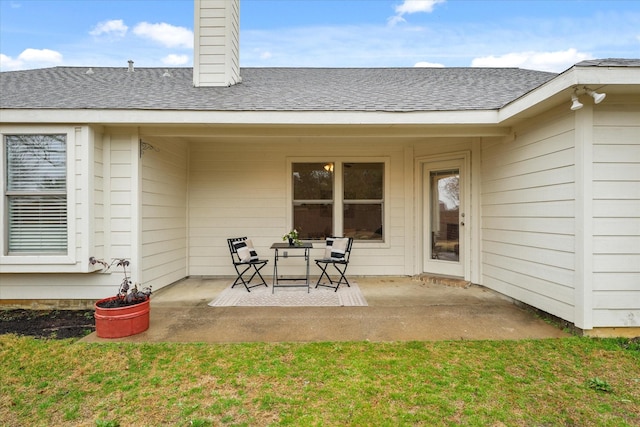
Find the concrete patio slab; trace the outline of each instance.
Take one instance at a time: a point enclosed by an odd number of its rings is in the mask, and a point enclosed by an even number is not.
[[[430,283],[408,277],[356,277],[351,279],[357,282],[368,303],[369,307],[208,307],[208,303],[232,282],[230,278],[190,278],[162,289],[152,295],[150,329],[135,336],[116,339],[98,338],[95,333],[84,338],[83,342],[196,342],[219,343],[259,342],[375,341],[379,342],[402,341],[534,339],[567,337],[569,334],[539,318],[533,313],[505,296],[480,286],[459,287]]]

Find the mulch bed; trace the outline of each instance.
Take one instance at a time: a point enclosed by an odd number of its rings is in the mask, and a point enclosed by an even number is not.
[[[32,310],[16,309],[14,310],[0,310],[0,334],[14,334],[24,336],[30,336],[38,338],[55,339],[81,338],[95,331],[94,310]]]

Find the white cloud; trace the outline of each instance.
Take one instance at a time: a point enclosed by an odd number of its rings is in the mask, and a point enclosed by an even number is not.
[[[111,20],[98,23],[89,33],[90,35],[97,36],[104,34],[117,36],[119,37],[123,37],[126,35],[128,28],[124,23],[123,20]]]
[[[442,3],[446,2],[446,0],[404,0],[403,3],[395,6],[396,15],[389,18],[387,21],[389,25],[393,26],[399,23],[407,21],[402,17],[406,14],[421,13],[431,13],[436,5]]]
[[[162,59],[162,62],[167,65],[177,66],[178,65],[184,65],[188,63],[189,61],[189,55],[184,55],[170,54],[168,55]]]
[[[415,63],[414,66],[414,67],[423,68],[442,68],[445,66],[442,64],[438,63],[434,63],[422,61]]]
[[[192,31],[186,28],[175,26],[165,23],[161,23],[153,24],[145,22],[141,22],[134,27],[133,32],[138,36],[152,40],[161,44],[166,47],[173,48],[177,47],[186,48],[192,48],[194,35]]]
[[[37,49],[27,48],[17,58],[13,58],[4,54],[0,54],[0,70],[5,71],[46,67],[62,63],[63,57],[59,52],[48,49]]]
[[[401,16],[405,14],[409,14],[421,12],[429,13],[432,12],[436,4],[443,3],[447,0],[404,0],[403,3],[395,7],[396,13]]]
[[[20,69],[22,65],[22,62],[16,59],[14,59],[4,54],[0,54],[0,70],[4,71],[15,70]]]
[[[476,58],[472,60],[471,67],[514,67],[556,72],[568,69],[573,65],[581,61],[594,58],[590,54],[578,52],[575,48],[571,48],[564,51],[546,52],[538,52],[534,51],[518,52],[509,53],[501,56],[489,56]]]
[[[272,57],[272,53],[268,51],[267,51],[260,53],[260,58],[263,59],[270,59]]]
[[[27,62],[48,63],[53,64],[62,62],[62,54],[56,51],[48,49],[36,49],[28,48],[23,51],[18,57],[19,60]]]

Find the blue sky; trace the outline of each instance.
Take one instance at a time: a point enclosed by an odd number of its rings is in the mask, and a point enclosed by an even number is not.
[[[423,66],[466,67],[470,66],[515,67],[560,72],[585,59],[604,58],[640,58],[640,1],[550,0],[520,1],[444,0],[278,0],[241,0],[241,67],[404,67]],[[193,0],[0,0],[0,70],[5,71],[56,66],[126,66],[129,59],[134,60],[136,67],[191,67],[193,46]]]

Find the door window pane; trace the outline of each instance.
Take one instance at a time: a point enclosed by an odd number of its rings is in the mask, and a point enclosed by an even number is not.
[[[431,257],[434,259],[459,262],[459,198],[460,194],[459,183],[459,169],[454,170],[434,171],[430,172],[431,198],[431,220],[432,252]]]

